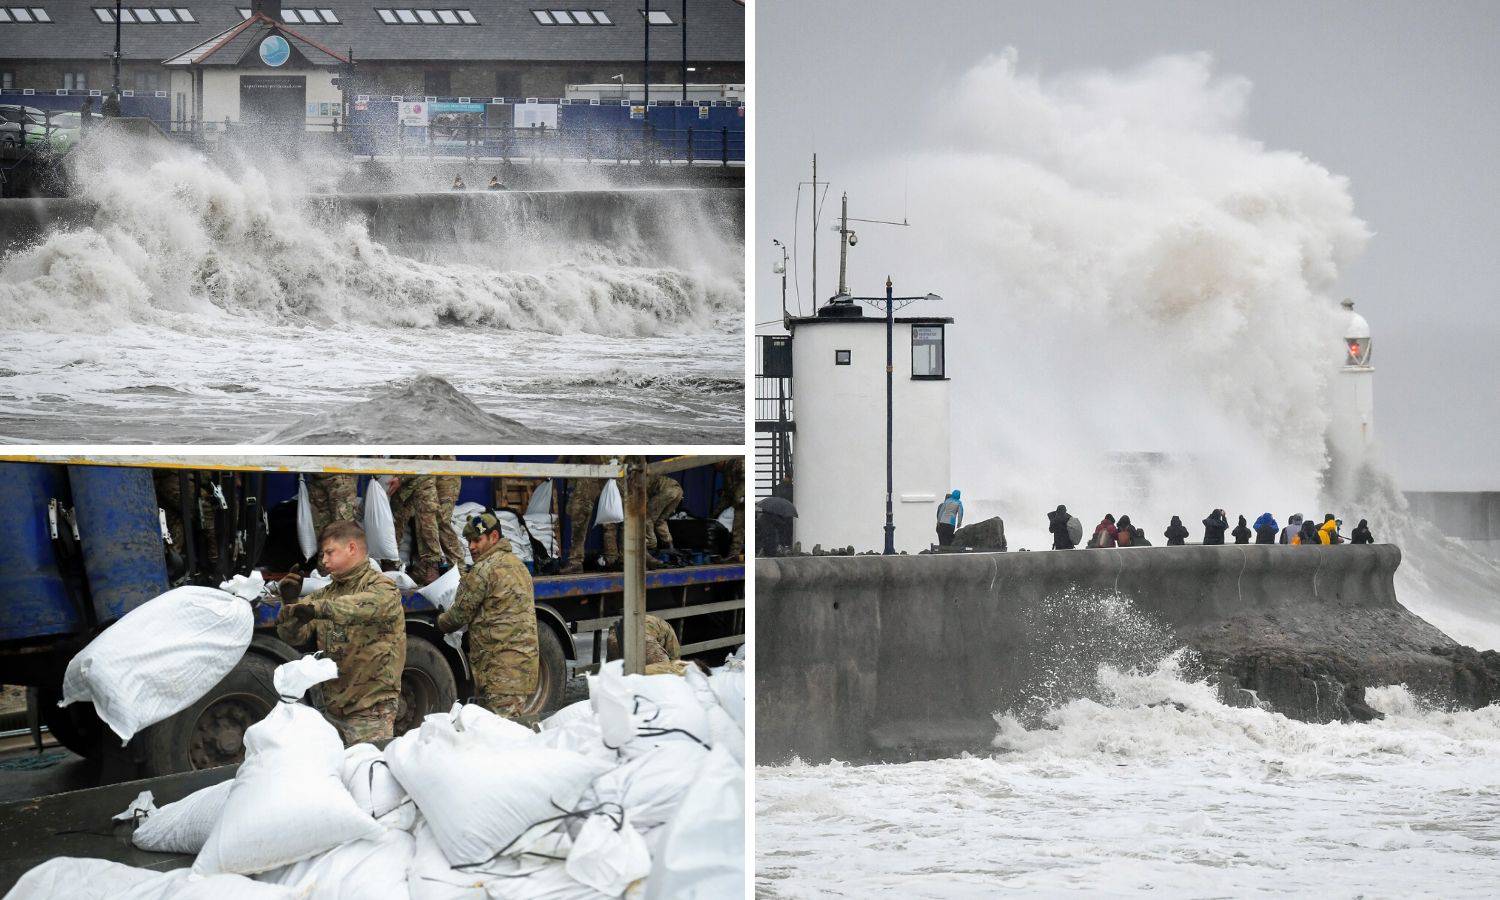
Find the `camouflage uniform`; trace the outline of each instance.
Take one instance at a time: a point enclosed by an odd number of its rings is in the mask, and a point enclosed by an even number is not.
[[[401,676],[406,656],[406,637],[400,591],[390,579],[362,562],[349,571],[333,577],[333,582],[299,601],[312,606],[316,617],[310,622],[300,622],[287,615],[288,605],[278,617],[277,634],[288,643],[302,648],[315,639],[317,647],[338,664],[338,679],[323,686],[326,713],[335,720],[342,720],[341,733],[346,744],[392,738],[399,697]]]
[[[724,485],[712,516],[716,518],[726,509],[733,506],[735,513],[731,533],[730,557],[737,557],[743,553],[745,508],[744,461],[742,457],[728,462],[722,470],[724,475]]]
[[[659,617],[647,614],[644,621],[645,641],[644,663],[646,667],[645,674],[658,674],[658,671],[651,671],[653,666],[659,667],[660,671],[665,671],[671,668],[669,664],[680,659],[680,644],[675,632],[667,622]],[[619,645],[618,633],[623,630],[623,621],[618,628],[611,628],[608,639],[607,654],[610,659],[618,658],[622,655]]]
[[[315,535],[320,535],[325,527],[335,521],[356,521],[357,493],[357,476],[351,475],[318,473],[307,476],[307,486],[313,517]]]
[[[523,714],[537,690],[539,675],[539,652],[532,578],[522,561],[509,551],[509,543],[502,537],[500,542],[477,557],[472,568],[462,577],[453,605],[438,616],[438,628],[446,634],[468,626],[468,650],[476,684],[476,702],[490,711],[512,718]]]
[[[683,497],[683,490],[679,482],[666,475],[652,475],[647,484],[647,509],[646,546],[648,550],[653,550],[660,546],[670,549],[673,545],[671,533],[666,520],[676,511]]]
[[[596,502],[604,486],[604,479],[582,478],[572,479],[571,490],[566,509],[571,526],[571,542],[567,564],[569,568],[581,566],[587,540],[594,516]],[[619,527],[617,523],[602,525],[604,554],[607,563],[614,564],[620,559],[619,542]],[[565,456],[559,460],[566,463],[602,465],[609,462],[610,456]]]
[[[437,503],[437,530],[443,556],[453,565],[461,565],[465,557],[465,549],[452,525],[453,514],[461,489],[463,479],[459,476],[435,476]],[[437,460],[454,460],[452,456],[432,457]]]
[[[164,510],[168,529],[174,548],[186,559],[186,532],[181,513],[181,493],[179,487],[180,470],[152,470],[157,504]],[[212,566],[217,559],[218,549],[216,516],[211,483],[207,477],[203,476],[198,492],[195,520],[199,537],[198,548],[204,548],[206,555],[200,550],[197,560],[200,566]],[[188,473],[190,486],[193,473]],[[190,505],[190,516],[195,513]]]
[[[413,562],[420,561],[436,568],[442,557],[442,548],[438,522],[440,507],[435,476],[427,475],[401,476],[400,485],[392,498],[392,510],[398,538],[406,532],[408,521],[415,520],[416,530],[416,544],[413,550]]]

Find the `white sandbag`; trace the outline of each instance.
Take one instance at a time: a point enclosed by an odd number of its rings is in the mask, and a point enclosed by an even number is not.
[[[536,736],[536,745],[553,749],[571,751],[613,766],[619,764],[619,753],[605,745],[597,720],[591,716],[578,719],[550,728]]]
[[[647,876],[651,869],[651,858],[645,842],[640,834],[631,824],[628,813],[611,814],[601,812],[589,816],[575,837],[565,863],[566,874],[576,881],[609,896],[620,896],[635,882]]]
[[[533,562],[533,553],[531,545],[531,538],[520,518],[513,513],[505,510],[496,511],[496,517],[500,524],[502,535],[509,543],[513,554],[517,556],[522,562]]]
[[[724,669],[716,672],[709,680],[709,684],[718,699],[720,706],[732,716],[743,732],[745,719],[744,707],[745,703],[745,674],[743,669],[735,670]]]
[[[414,740],[410,732],[386,748],[385,757],[398,781],[408,791],[432,829],[448,860],[455,865],[481,863],[499,854],[513,854],[525,851],[532,841],[559,825],[560,810],[573,811],[588,784],[610,767],[581,755],[508,740],[501,732],[483,727],[456,728],[453,721],[440,716],[426,716]]]
[[[305,560],[311,558],[319,551],[314,515],[306,483],[306,475],[299,475],[297,499],[297,535],[299,548]]]
[[[709,683],[709,677],[697,665],[691,665],[686,667],[682,676],[688,685],[692,688],[699,703],[706,711],[720,706],[718,697]]]
[[[708,754],[656,846],[652,869],[646,888],[646,900],[708,900],[742,896],[745,890],[745,826],[744,769],[734,761],[727,749],[716,748]]]
[[[445,573],[429,584],[420,589],[421,595],[440,609],[445,610],[454,603],[461,578],[459,567],[455,566],[448,569]]]
[[[492,878],[486,882],[486,896],[492,900],[606,900],[620,895],[607,895],[577,881],[566,872],[565,864],[529,858],[517,865],[516,871]],[[639,900],[633,893],[628,900]]]
[[[693,689],[683,677],[670,674],[621,676],[620,660],[604,664],[599,675],[587,676],[591,702],[600,726],[605,745],[620,752],[623,759],[630,759],[663,744],[678,741],[691,741],[706,747],[710,741],[708,718]]]
[[[414,852],[410,862],[408,884],[411,900],[483,900],[486,896],[484,885],[493,876],[470,871],[455,870],[443,852],[430,826],[419,815],[417,824],[413,828]]]
[[[380,574],[395,583],[397,587],[403,590],[417,590],[419,587],[411,577],[401,570],[394,570],[390,571],[381,571]]]
[[[739,765],[745,766],[745,734],[729,713],[721,707],[716,706],[706,712],[709,722],[711,747],[727,749]]]
[[[702,768],[709,751],[699,745],[689,742],[678,742],[657,748],[602,775],[593,782],[583,798],[582,806],[589,807],[605,804],[616,804],[624,809],[637,830],[645,831],[666,824],[672,817],[690,786],[693,775]]]
[[[57,900],[64,897],[70,900],[113,900],[137,885],[157,878],[160,873],[102,859],[67,857],[59,856],[40,864],[24,873],[5,896],[5,900]]]
[[[407,793],[391,773],[380,749],[369,743],[360,743],[346,749],[340,776],[358,806],[374,818],[381,818],[409,800]]]
[[[394,519],[389,498],[382,483],[377,479],[372,478],[366,488],[363,516],[363,527],[365,531],[368,554],[371,559],[388,560],[400,560],[400,555]]]
[[[616,479],[607,479],[601,491],[598,499],[596,513],[593,524],[598,525],[610,524],[623,522],[624,516],[623,502],[618,484]]]
[[[549,555],[554,557],[560,555],[556,540],[555,518],[552,513],[553,481],[549,479],[539,484],[533,492],[524,513],[526,523],[533,536],[543,544]]]
[[[158,808],[152,808],[139,822],[132,835],[132,843],[140,849],[159,852],[198,854],[219,818],[233,783],[232,779],[196,791],[180,800]]]
[[[247,575],[234,575],[227,581],[220,583],[219,589],[245,600],[257,600],[266,594],[265,581],[261,572],[257,570]]]
[[[375,840],[358,840],[337,847],[316,857],[257,875],[258,881],[289,887],[306,900],[406,900],[410,897],[408,879],[414,848],[413,836],[404,832],[388,830]]]
[[[98,715],[126,744],[139,730],[164,720],[193,704],[210,690],[242,659],[253,635],[254,617],[250,604],[223,591],[205,587],[191,586],[175,588],[137,607],[101,633],[69,662],[64,678],[62,706],[81,701],[92,702]]]
[[[291,889],[278,885],[262,884],[240,875],[224,874],[209,876],[197,875],[189,869],[176,869],[163,873],[153,873],[154,878],[140,883],[124,893],[115,896],[114,900],[302,900],[302,896]]]
[[[563,726],[579,719],[592,718],[594,714],[592,706],[588,700],[580,700],[561,708],[538,724],[542,731]]]
[[[318,590],[331,584],[332,580],[331,576],[320,575],[315,572],[304,577],[299,595],[301,597],[305,597]]]
[[[272,675],[276,691],[283,700],[266,718],[245,730],[246,757],[237,773],[219,819],[192,867],[201,876],[223,873],[254,874],[301,861],[353,840],[379,838],[386,830],[356,804],[341,777],[345,751],[337,730],[313,708],[295,702],[311,685],[337,677],[333,660],[311,656],[278,667]]]

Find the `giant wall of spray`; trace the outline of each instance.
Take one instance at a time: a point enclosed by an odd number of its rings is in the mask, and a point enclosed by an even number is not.
[[[340,423],[326,438],[370,440],[503,439],[459,401],[471,400],[486,412],[521,419],[533,432],[565,437],[583,430],[636,442],[713,440],[742,434],[743,214],[741,194],[729,190],[599,189],[598,179],[543,192],[435,192],[419,160],[409,175],[426,193],[384,184],[387,194],[331,195],[358,165],[346,156],[281,155],[229,158],[99,134],[74,162],[73,184],[92,217],[58,226],[0,258],[0,350],[11,360],[0,380],[0,436],[23,439],[255,440],[277,421],[347,409],[350,400],[375,400],[372,411],[413,402],[388,386],[407,377],[432,376],[422,404],[430,429],[394,429],[395,419]],[[298,427],[299,436],[317,441],[319,430]],[[110,333],[112,350],[101,350],[99,333]]]
[[[948,353],[954,386],[954,486],[963,488],[971,522],[991,513],[1005,517],[1012,547],[1047,548],[1045,511],[1065,502],[1090,530],[1105,512],[1126,513],[1159,544],[1162,530],[1175,513],[1199,536],[1199,520],[1217,506],[1245,516],[1339,513],[1347,531],[1364,516],[1379,538],[1402,543],[1406,561],[1399,584],[1403,602],[1465,643],[1500,648],[1500,570],[1407,515],[1404,501],[1375,456],[1349,478],[1329,479],[1330,382],[1342,357],[1338,280],[1371,238],[1371,229],[1356,215],[1349,182],[1299,153],[1273,150],[1244,133],[1250,82],[1216,73],[1207,54],[1157,58],[1126,72],[1089,71],[1049,79],[1024,73],[1009,49],[970,70],[930,118],[929,150],[906,161],[911,180],[909,245],[925,264],[923,290],[938,290],[957,322]],[[888,160],[865,171],[865,182],[882,185],[897,162]]]

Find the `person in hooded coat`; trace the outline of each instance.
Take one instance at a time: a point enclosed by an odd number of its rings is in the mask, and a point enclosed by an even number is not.
[[[1122,515],[1117,522],[1116,541],[1116,546],[1121,547],[1133,546],[1136,542],[1136,531],[1128,515]]]
[[[1224,535],[1229,526],[1225,512],[1221,509],[1215,509],[1203,521],[1205,532],[1202,544],[1207,545],[1224,545]]]
[[[1328,545],[1343,543],[1343,538],[1337,533],[1338,523],[1335,516],[1331,513],[1325,515],[1325,520],[1318,530],[1318,540],[1321,545]]]
[[[1264,512],[1255,522],[1253,527],[1256,537],[1255,544],[1275,544],[1280,527],[1270,512]]]
[[[1107,548],[1116,546],[1116,539],[1118,530],[1113,515],[1107,513],[1093,532],[1093,536],[1088,546],[1092,548]]]
[[[937,511],[937,523],[936,527],[939,545],[944,546],[951,545],[955,531],[962,526],[963,510],[960,490],[954,489],[940,504]]]
[[[1374,543],[1373,537],[1368,526],[1367,520],[1361,519],[1351,534],[1351,543],[1356,544],[1370,544]]]
[[[1164,535],[1167,539],[1167,546],[1181,546],[1185,544],[1185,539],[1190,535],[1188,531],[1181,521],[1179,516],[1174,515],[1167,529],[1165,530]]]
[[[1300,531],[1293,543],[1303,546],[1315,546],[1321,544],[1318,526],[1310,519],[1301,522]]]
[[[1300,532],[1304,517],[1300,514],[1293,514],[1289,517],[1287,526],[1281,531],[1279,543],[1286,545],[1291,545],[1297,543],[1296,539]]]
[[[1248,544],[1252,533],[1247,523],[1245,516],[1239,515],[1237,524],[1231,533],[1234,539],[1235,544]]]
[[[1068,529],[1068,521],[1070,517],[1065,505],[1060,504],[1054,511],[1048,514],[1049,526],[1049,531],[1053,536],[1053,545],[1052,549],[1057,550],[1073,549],[1075,545]]]

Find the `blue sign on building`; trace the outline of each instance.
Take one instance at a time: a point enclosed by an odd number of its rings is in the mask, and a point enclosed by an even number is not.
[[[286,63],[290,55],[290,47],[285,38],[279,35],[271,35],[261,42],[259,46],[259,56],[267,66],[278,67]]]

